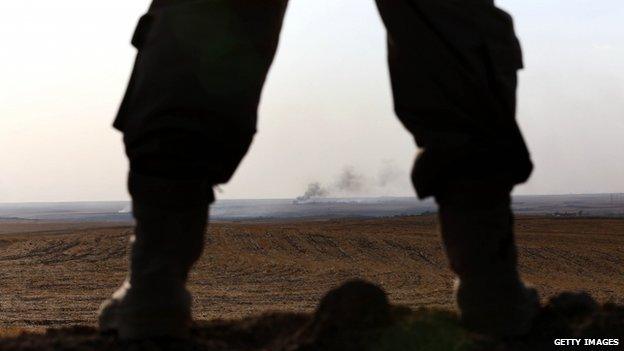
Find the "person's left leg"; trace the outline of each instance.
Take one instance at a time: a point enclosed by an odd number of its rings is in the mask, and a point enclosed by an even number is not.
[[[457,303],[463,324],[474,331],[498,335],[514,335],[526,332],[537,309],[538,299],[535,290],[526,288],[518,274],[516,246],[514,240],[510,193],[514,185],[525,181],[533,170],[529,154],[515,120],[516,71],[522,66],[520,48],[514,32],[510,16],[496,8],[492,0],[455,1],[451,0],[376,0],[388,34],[388,57],[396,113],[421,148],[414,167],[412,179],[419,198],[434,196],[439,206],[439,215],[442,237],[451,267],[458,277]]]

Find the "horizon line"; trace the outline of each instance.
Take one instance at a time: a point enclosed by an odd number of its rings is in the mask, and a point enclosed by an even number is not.
[[[4,202],[0,201],[0,205],[23,204],[52,204],[75,203],[100,203],[123,202],[131,202],[131,200],[63,200],[59,201],[30,201]],[[512,194],[512,197],[528,197],[553,196],[551,197],[560,196],[585,196],[608,195],[624,195],[624,192],[603,192],[601,193],[575,193],[553,194]],[[369,199],[392,198],[399,198],[404,199],[409,198],[413,198],[419,201],[428,201],[430,198],[422,200],[418,199],[416,195],[399,195],[395,196],[389,195],[387,196],[364,196],[342,197],[320,197],[314,199]],[[262,200],[296,200],[297,197],[282,197],[280,198],[228,198],[216,199],[214,203],[221,201],[239,201]]]

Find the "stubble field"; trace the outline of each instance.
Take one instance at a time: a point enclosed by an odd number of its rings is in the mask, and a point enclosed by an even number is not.
[[[385,288],[392,303],[415,307],[419,306],[452,308],[452,276],[442,249],[434,215],[377,219],[353,219],[306,221],[223,222],[210,224],[204,254],[191,275],[190,288],[194,295],[194,314],[197,319],[236,318],[271,310],[310,312],[326,291],[351,278],[364,278]],[[132,229],[128,224],[75,224],[34,222],[2,222],[0,232],[0,329],[61,327],[78,324],[95,325],[97,307],[123,280],[127,265],[128,237]],[[524,278],[536,286],[544,299],[563,291],[586,290],[600,302],[624,303],[624,219],[519,217],[516,224],[520,256],[520,268]]]

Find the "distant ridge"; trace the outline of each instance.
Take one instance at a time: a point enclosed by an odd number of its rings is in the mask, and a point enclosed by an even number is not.
[[[343,198],[313,197],[304,201],[289,199],[264,199],[218,200],[211,208],[211,219],[217,220],[305,219],[344,218],[371,218],[419,215],[438,211],[434,200],[419,201],[416,197],[375,197]],[[115,222],[132,221],[129,201],[111,201],[109,202],[64,202],[0,203],[0,220],[28,220],[71,221],[90,221]],[[513,197],[513,208],[518,215],[546,215],[560,217],[624,217],[624,193],[605,194],[556,195],[517,195]]]

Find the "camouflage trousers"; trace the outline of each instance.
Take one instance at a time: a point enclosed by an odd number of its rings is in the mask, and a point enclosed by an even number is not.
[[[168,179],[207,179],[212,185],[227,182],[247,151],[254,135],[261,90],[276,50],[287,0],[155,0],[150,9],[140,20],[132,41],[138,52],[130,82],[114,125],[122,131],[132,171],[140,174]],[[387,30],[388,59],[396,115],[413,136],[421,151],[414,166],[413,181],[420,198],[434,195],[450,181],[477,179],[512,185],[525,181],[533,170],[529,154],[515,120],[516,72],[522,65],[521,50],[509,15],[494,6],[492,0],[377,0],[378,9]]]

